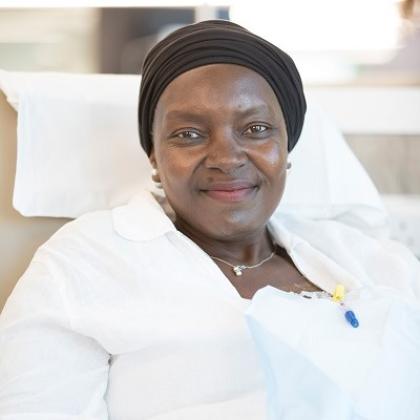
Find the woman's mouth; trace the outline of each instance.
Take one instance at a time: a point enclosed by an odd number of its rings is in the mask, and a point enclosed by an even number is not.
[[[214,183],[201,191],[211,198],[219,201],[232,202],[239,202],[245,200],[249,198],[256,192],[257,188],[255,184],[244,181],[234,181],[232,182]]]

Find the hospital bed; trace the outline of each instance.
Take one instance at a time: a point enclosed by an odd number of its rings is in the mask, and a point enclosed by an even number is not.
[[[0,266],[0,311],[15,284],[24,271],[36,249],[66,222],[86,212],[113,207],[126,202],[131,195],[140,189],[153,189],[150,179],[150,166],[137,140],[136,107],[139,78],[134,76],[35,74],[0,72],[0,170],[0,250],[2,262]],[[339,131],[320,108],[310,103],[301,140],[291,156],[293,166],[284,197],[279,210],[317,219],[332,218],[357,227],[374,236],[388,235],[388,218],[379,194],[361,165],[351,152]],[[309,170],[311,174],[310,189],[307,180]],[[351,181],[345,176],[352,173]]]

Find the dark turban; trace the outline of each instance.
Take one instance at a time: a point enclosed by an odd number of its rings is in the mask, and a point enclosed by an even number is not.
[[[288,137],[288,151],[290,152],[296,144],[302,129],[306,108],[306,104],[301,79],[293,61],[287,54],[274,45],[234,23],[222,20],[209,20],[186,26],[173,32],[152,48],[146,57],[143,65],[138,112],[139,131],[142,147],[149,156],[153,146],[151,133],[155,109],[159,98],[168,84],[181,74],[191,69],[206,65],[220,63],[235,64],[243,66],[253,70],[259,74],[269,83],[277,98],[284,115]]]

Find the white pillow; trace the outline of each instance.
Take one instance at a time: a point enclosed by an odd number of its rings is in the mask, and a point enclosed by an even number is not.
[[[308,108],[303,129],[299,140],[289,157],[292,167],[289,171],[285,192],[278,210],[284,212],[313,219],[335,219],[362,229],[376,236],[387,235],[387,213],[377,190],[370,178],[347,144],[343,136],[333,122],[319,106],[312,105],[308,100]]]
[[[144,188],[150,188],[152,184],[150,176],[151,169],[148,159],[142,151],[138,138],[136,112],[139,87],[139,76],[133,76],[6,73],[2,72],[1,85],[12,105],[17,107],[18,115],[17,140],[17,163],[13,205],[24,216],[76,217],[92,210],[112,208],[128,201],[132,195]]]
[[[18,152],[14,199],[14,207],[25,216],[76,217],[89,211],[110,208],[125,203],[132,195],[145,188],[151,189],[150,164],[139,143],[137,129],[137,105],[140,77],[124,75],[83,75],[48,73],[20,73],[0,72],[0,86],[6,94],[10,103],[18,109]],[[293,164],[288,180],[285,195],[278,210],[313,218],[337,218],[360,227],[376,230],[384,226],[385,214],[378,193],[364,170],[349,149],[340,133],[321,111],[310,105],[301,138],[290,158]]]

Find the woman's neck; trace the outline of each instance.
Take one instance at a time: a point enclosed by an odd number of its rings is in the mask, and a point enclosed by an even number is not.
[[[271,254],[274,250],[274,246],[267,228],[264,225],[260,230],[228,238],[213,238],[198,231],[191,226],[185,223],[181,220],[177,218],[174,223],[178,230],[188,237],[209,255],[220,258],[232,264],[237,264],[252,265],[256,264]]]

